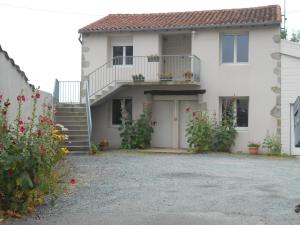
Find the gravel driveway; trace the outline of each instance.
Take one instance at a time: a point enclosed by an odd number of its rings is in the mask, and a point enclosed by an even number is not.
[[[33,216],[16,221],[10,221],[5,224],[12,225],[29,225],[33,224],[46,225],[196,225],[253,225],[270,224],[274,225],[299,224],[300,218],[299,214],[294,213],[294,206],[300,202],[300,159],[280,159],[264,157],[257,157],[223,154],[186,155],[148,154],[114,151],[97,156],[70,156],[69,160],[71,161],[78,183],[73,193],[62,196],[54,207],[46,206],[40,208],[38,212],[39,217]]]

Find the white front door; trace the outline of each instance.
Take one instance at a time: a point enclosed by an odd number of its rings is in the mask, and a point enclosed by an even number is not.
[[[189,148],[187,140],[186,133],[187,123],[190,118],[191,114],[190,116],[191,113],[186,112],[187,107],[188,108],[192,111],[191,112],[195,111],[199,111],[199,103],[196,101],[180,101],[180,107],[179,114],[180,112],[179,119],[180,117],[179,122],[179,144],[180,148]]]
[[[154,128],[154,132],[152,136],[152,147],[171,148],[172,146],[173,129],[172,128],[173,124],[173,120],[174,102],[172,101],[155,101],[153,102],[152,113],[152,123]]]
[[[291,155],[300,155],[300,147],[295,147],[295,143],[294,130],[294,116],[293,109],[293,105],[292,103],[290,110],[291,114],[290,112],[290,131],[291,137],[290,135],[291,143],[290,141],[291,145]]]

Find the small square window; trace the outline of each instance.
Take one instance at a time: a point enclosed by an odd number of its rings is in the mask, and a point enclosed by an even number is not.
[[[244,128],[248,127],[249,99],[248,97],[222,97],[221,100],[222,115],[222,119],[226,116],[228,116],[228,109],[231,107],[234,119],[235,126],[238,127]]]
[[[120,125],[122,121],[122,105],[121,105],[123,100],[125,104],[125,108],[131,119],[132,111],[132,100],[130,99],[115,99],[113,100],[112,101],[112,125]]]

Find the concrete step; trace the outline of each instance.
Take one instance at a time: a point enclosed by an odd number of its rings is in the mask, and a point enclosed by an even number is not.
[[[73,147],[68,147],[69,151],[73,151],[71,152],[75,151],[73,152],[78,151],[87,151],[88,153],[89,149],[89,146],[71,146]]]
[[[57,113],[62,112],[86,112],[86,107],[56,107],[56,109]]]
[[[85,107],[85,104],[81,104],[73,103],[75,104],[69,103],[59,103],[55,105],[56,107],[54,108],[69,107],[76,107],[74,108],[79,107]]]
[[[88,127],[86,123],[85,124],[81,125],[83,124],[79,125],[74,125],[72,124],[65,127],[68,128],[70,130],[83,130],[87,131],[88,129]]]
[[[69,129],[71,129],[68,127],[75,126],[87,126],[87,121],[61,121],[59,122],[55,121],[55,123],[57,123],[61,124],[65,127]]]
[[[61,113],[59,110],[56,114],[56,116],[86,116],[86,112],[74,112],[76,111],[72,112],[66,112],[62,111]]]
[[[87,141],[70,141],[65,143],[66,147],[79,146],[88,146],[89,144],[89,142]]]
[[[87,122],[87,117],[85,116],[55,116],[55,120],[56,124],[58,121],[58,123],[65,122],[73,122],[71,121],[77,122],[75,121],[80,122]]]
[[[67,131],[63,131],[63,133],[70,136],[77,135],[88,135],[88,130],[69,130]]]
[[[69,140],[67,140],[72,142],[73,141],[87,141],[87,143],[89,139],[88,135],[70,135],[69,138]]]

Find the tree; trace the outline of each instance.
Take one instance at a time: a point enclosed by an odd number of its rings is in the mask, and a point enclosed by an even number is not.
[[[299,43],[300,39],[300,31],[299,29],[296,33],[295,30],[291,35],[290,41],[294,42]]]
[[[282,29],[280,33],[281,37],[281,39],[282,39],[286,40],[287,38],[287,29]]]

